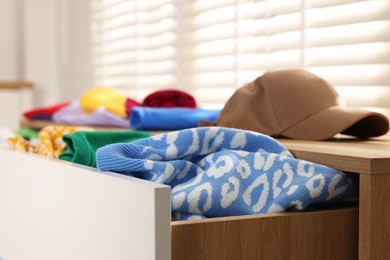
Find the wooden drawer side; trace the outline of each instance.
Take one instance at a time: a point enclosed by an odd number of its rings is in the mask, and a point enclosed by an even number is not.
[[[358,253],[358,208],[345,209],[303,213],[290,213],[271,216],[261,215],[257,217],[230,219],[215,221],[198,221],[187,224],[183,223],[172,224],[172,259],[176,260],[183,259],[189,260],[194,259],[226,259],[244,259],[248,260],[257,259],[315,259],[322,260],[327,259],[338,260],[357,259]]]

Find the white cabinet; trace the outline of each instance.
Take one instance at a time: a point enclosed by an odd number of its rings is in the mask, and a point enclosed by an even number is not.
[[[110,172],[99,172],[95,169],[62,161],[51,160],[43,157],[0,148],[0,259],[8,260],[71,260],[120,260],[124,259],[143,260],[171,260],[170,209],[170,187]]]
[[[20,127],[20,120],[22,117],[23,112],[32,108],[33,106],[33,88],[31,83],[25,82],[0,82],[0,126],[6,127],[12,130],[18,130]]]

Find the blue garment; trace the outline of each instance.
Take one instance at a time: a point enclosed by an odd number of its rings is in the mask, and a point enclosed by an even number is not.
[[[216,121],[221,109],[213,110],[198,109],[184,108],[161,108],[139,107],[133,107],[131,111],[130,118],[130,124],[133,129],[140,130],[179,130],[188,128],[197,127],[200,120]]]
[[[279,212],[287,210],[302,210],[314,203],[332,203],[340,201],[357,199],[358,190],[351,177],[342,172],[320,165],[296,159],[277,141],[269,136],[249,131],[217,127],[202,127],[161,134],[130,143],[113,144],[100,148],[97,152],[97,166],[100,171],[112,171],[171,186],[171,200],[173,219],[187,219],[195,216],[206,217],[214,217]]]

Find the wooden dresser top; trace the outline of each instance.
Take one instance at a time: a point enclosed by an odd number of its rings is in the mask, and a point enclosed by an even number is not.
[[[381,137],[364,140],[355,139],[347,137],[338,137],[328,141],[310,141],[287,139],[277,139],[298,158],[313,162],[318,163],[344,171],[353,172],[363,174],[390,174],[390,134]]]

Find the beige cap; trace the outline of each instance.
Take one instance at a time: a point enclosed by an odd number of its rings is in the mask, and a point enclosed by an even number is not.
[[[339,96],[334,87],[323,79],[313,74],[303,70],[284,70],[266,73],[250,83],[237,90],[228,101],[219,116],[217,125],[222,126],[250,130],[273,136],[283,136],[296,139],[315,140],[323,140],[328,139],[339,133],[365,138],[379,136],[389,132],[389,121],[384,115],[354,107],[347,107]]]

